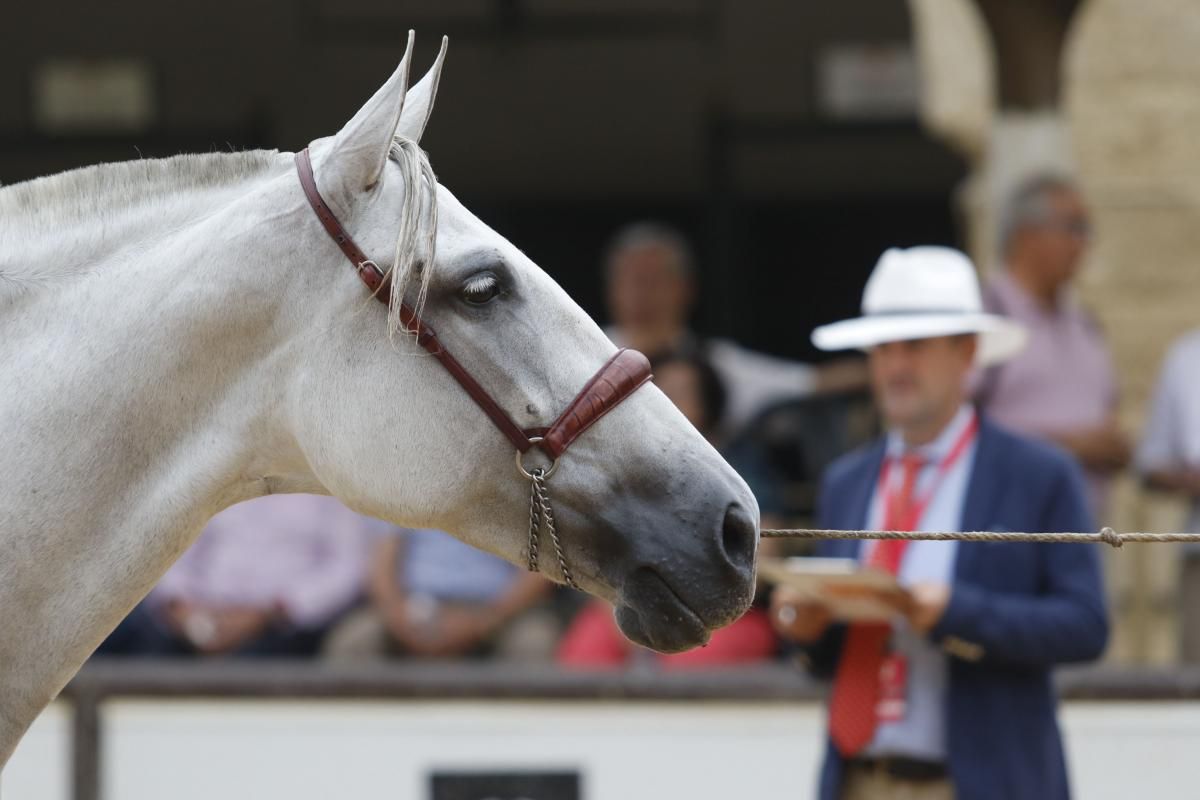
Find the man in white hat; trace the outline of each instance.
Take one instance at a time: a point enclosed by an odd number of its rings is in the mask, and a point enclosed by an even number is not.
[[[820,800],[883,798],[1064,800],[1069,795],[1050,672],[1056,664],[1096,659],[1106,646],[1108,623],[1098,556],[1090,544],[923,542],[838,540],[821,543],[818,556],[856,559],[864,566],[894,573],[902,589],[883,597],[896,611],[891,622],[840,624],[826,606],[778,589],[773,599],[773,619],[782,634],[803,646],[814,672],[831,678],[828,755],[821,775]],[[886,251],[866,284],[861,317],[817,328],[812,339],[821,349],[866,349],[876,402],[889,432],[881,440],[834,463],[823,478],[817,525],[831,529],[963,530],[1043,532],[1093,530],[1080,473],[1071,458],[1051,447],[1007,432],[980,416],[967,402],[968,378],[974,367],[998,363],[1021,349],[1025,333],[1016,323],[983,312],[975,269],[963,253],[939,246]]]

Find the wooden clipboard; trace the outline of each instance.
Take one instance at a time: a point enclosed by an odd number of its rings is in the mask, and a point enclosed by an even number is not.
[[[897,614],[893,607],[878,599],[877,593],[901,589],[895,576],[881,570],[865,569],[854,559],[792,557],[788,558],[762,558],[758,564],[759,574],[768,582],[791,589],[808,598],[819,601],[828,607],[837,620],[854,622],[888,621]]]

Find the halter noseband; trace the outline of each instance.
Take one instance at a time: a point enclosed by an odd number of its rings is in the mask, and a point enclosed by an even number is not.
[[[636,350],[620,348],[590,379],[561,414],[548,428],[522,429],[442,344],[433,329],[420,318],[407,303],[401,302],[398,314],[405,329],[415,334],[417,343],[434,356],[515,447],[517,470],[531,482],[529,565],[531,571],[537,571],[540,521],[545,523],[555,546],[564,581],[574,588],[578,588],[565,562],[544,483],[557,469],[558,461],[572,443],[599,419],[618,405],[652,377],[648,359]],[[390,307],[391,290],[390,279],[356,244],[321,197],[316,184],[308,148],[295,155],[296,167],[305,196],[326,231],[351,263],[360,278],[376,299]],[[550,468],[525,469],[521,457],[536,446],[551,459]]]

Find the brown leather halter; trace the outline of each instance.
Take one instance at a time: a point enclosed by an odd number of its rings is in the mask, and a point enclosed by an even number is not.
[[[558,460],[575,440],[598,420],[618,405],[652,377],[648,358],[634,349],[620,349],[599,369],[548,428],[522,429],[444,346],[432,328],[419,317],[407,303],[401,302],[399,316],[406,330],[415,334],[417,343],[435,357],[516,448],[517,469],[532,482],[529,567],[537,570],[539,516],[545,522],[554,542],[565,583],[578,589],[565,562],[555,529],[544,482],[557,468]],[[294,157],[300,182],[309,203],[327,232],[351,263],[360,278],[376,299],[390,307],[391,290],[390,279],[355,243],[322,198],[317,187],[309,153],[307,147]],[[551,467],[526,470],[520,457],[536,445],[551,459]]]

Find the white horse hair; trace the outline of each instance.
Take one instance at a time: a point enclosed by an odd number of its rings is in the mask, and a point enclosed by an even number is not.
[[[413,308],[418,318],[424,307],[436,254],[437,205],[436,194],[430,191],[436,184],[436,178],[426,155],[416,142],[398,136],[393,141],[388,155],[401,167],[405,197],[419,199],[405,203],[396,246],[396,257],[388,273],[391,278],[391,304],[389,314],[389,334],[394,334],[404,326],[399,315],[400,306],[415,276],[419,281]],[[419,270],[421,274],[417,275],[417,266],[422,263],[429,265],[429,269]],[[421,208],[428,208],[423,230]],[[419,261],[423,249],[423,260]]]
[[[439,527],[517,564],[526,563],[529,485],[514,470],[512,446],[445,370],[399,330],[402,324],[368,293],[321,226],[302,193],[290,153],[258,152],[179,157],[92,167],[0,189],[0,430],[0,768],[31,722],[220,508],[278,491],[331,493],[359,512],[404,525]],[[408,88],[413,36],[398,70],[337,134],[311,144],[316,179],[323,197],[360,246],[393,272],[393,309],[401,298],[421,308],[444,342],[523,428],[547,425],[616,349],[593,323],[537,265],[466,210],[436,179],[419,144],[432,109],[446,47],[422,82]],[[656,388],[646,385],[588,430],[570,450],[550,484],[568,562],[581,588],[615,604],[619,624],[631,639],[666,652],[693,647],[745,611],[752,595],[758,507],[744,483]],[[562,580],[555,559],[542,559],[549,578]]]

